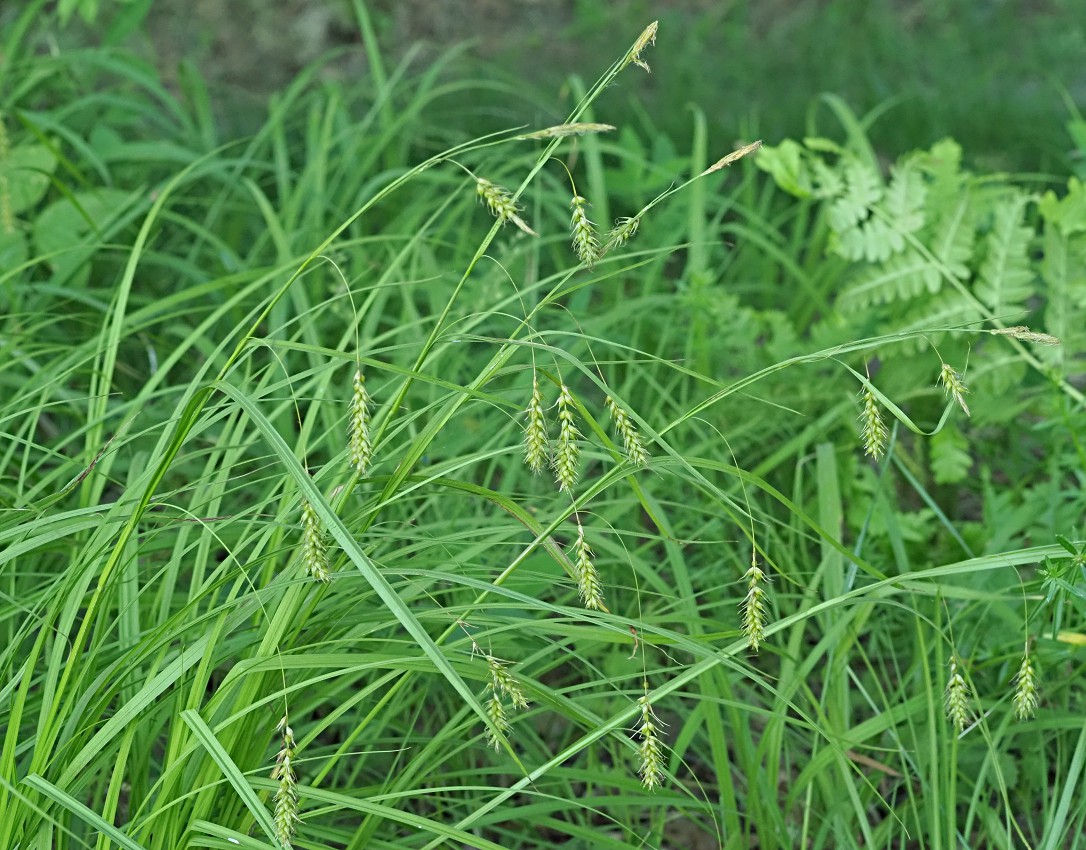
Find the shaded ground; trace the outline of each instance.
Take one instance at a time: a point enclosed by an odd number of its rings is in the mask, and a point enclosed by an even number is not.
[[[709,116],[710,132],[723,143],[755,134],[770,140],[807,133],[811,101],[823,90],[840,94],[858,114],[892,103],[891,114],[874,125],[873,138],[891,156],[951,134],[988,166],[1065,171],[1068,146],[1054,149],[1052,140],[1064,138],[1070,102],[1086,111],[1086,19],[1079,0],[1036,0],[1030,3],[944,2],[936,0],[860,3],[842,0],[674,0],[654,3],[629,0],[369,0],[385,61],[392,66],[415,44],[420,68],[453,46],[470,41],[458,79],[503,75],[533,84],[547,101],[558,104],[558,93],[571,73],[592,80],[655,18],[661,22],[657,48],[651,53],[654,75],[637,86],[638,110],[675,141],[690,136],[689,102],[697,103]],[[185,59],[210,81],[226,134],[243,133],[260,126],[266,95],[287,85],[302,68],[336,48],[343,49],[323,72],[349,81],[367,74],[350,0],[155,0],[147,22],[151,51],[168,81]]]

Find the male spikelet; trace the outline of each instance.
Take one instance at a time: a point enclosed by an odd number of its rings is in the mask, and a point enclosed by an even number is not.
[[[626,64],[632,63],[637,65],[647,72],[651,73],[651,70],[647,62],[643,60],[641,54],[647,46],[655,44],[655,40],[658,29],[658,21],[654,21],[643,31],[628,53],[626,59]]]
[[[590,122],[579,122],[552,126],[528,133],[515,136],[516,140],[524,140],[558,138],[608,132],[616,129],[614,125]]]
[[[765,625],[768,614],[767,606],[768,596],[765,586],[768,580],[765,574],[758,566],[756,560],[752,559],[751,566],[744,575],[748,590],[741,607],[742,630],[747,639],[749,648],[756,652],[765,638]]]
[[[575,195],[571,203],[572,212],[571,219],[571,225],[572,245],[577,256],[586,267],[593,268],[600,255],[600,246],[594,230],[594,225],[588,218],[584,208],[587,202],[581,195]]]
[[[278,783],[274,799],[274,822],[276,838],[286,848],[292,848],[292,840],[299,822],[298,807],[297,781],[293,766],[296,750],[296,745],[292,729],[288,724],[288,718],[284,715],[277,727],[282,736],[283,745],[276,757],[276,764],[270,777]]]
[[[879,460],[884,453],[889,433],[883,421],[876,397],[871,389],[865,386],[861,392],[863,407],[860,417],[862,426],[861,433],[862,441],[865,453],[875,460]]]
[[[989,330],[989,333],[996,335],[1005,335],[1023,341],[1039,344],[1053,346],[1061,345],[1061,340],[1058,338],[1049,334],[1035,332],[1026,326],[1014,326],[1012,327]]]
[[[960,734],[968,724],[970,719],[969,703],[970,699],[968,684],[960,671],[960,660],[955,653],[950,660],[950,671],[945,696],[947,716]]]
[[[359,369],[355,374],[353,384],[353,393],[349,413],[348,440],[348,451],[350,462],[360,475],[365,475],[370,466],[373,453],[372,437],[370,431],[370,397],[365,387],[365,378]]]
[[[944,362],[941,366],[939,380],[942,385],[947,396],[959,404],[967,416],[971,415],[970,410],[964,399],[964,395],[968,392],[961,374],[957,372],[948,364]]]
[[[661,785],[664,777],[662,749],[658,737],[658,720],[653,712],[648,693],[637,699],[640,710],[640,721],[637,731],[640,741],[639,748],[639,772],[643,785],[647,790],[652,791]]]
[[[621,437],[626,454],[632,463],[643,468],[648,466],[649,455],[634,424],[627,413],[626,413],[609,394],[605,399],[605,406],[610,414],[614,423],[616,432]]]
[[[1015,689],[1013,700],[1015,718],[1021,721],[1033,717],[1036,711],[1038,699],[1038,685],[1036,673],[1028,649],[1023,656],[1022,662],[1014,681]]]
[[[516,709],[525,709],[529,706],[520,683],[507,669],[503,661],[491,655],[487,655],[486,659],[491,677],[490,688],[508,698]]]
[[[491,213],[504,224],[506,222],[511,222],[524,232],[534,236],[539,236],[518,216],[518,209],[510,192],[504,188],[493,183],[483,178],[476,178],[477,186],[477,194],[486,204]]]
[[[525,433],[525,463],[532,472],[538,474],[543,470],[547,457],[548,446],[547,427],[543,405],[543,397],[538,380],[538,376],[533,375],[533,387],[529,404],[525,412],[526,416]]]
[[[321,582],[326,583],[330,582],[329,562],[326,543],[318,515],[308,500],[304,498],[302,503],[303,561],[307,575]]]
[[[577,581],[579,594],[586,608],[592,610],[606,610],[603,597],[601,580],[593,561],[593,553],[585,538],[584,529],[578,520],[578,533],[573,545],[573,559],[575,576]]]
[[[574,400],[569,387],[562,382],[557,404],[559,427],[559,435],[552,462],[557,483],[561,491],[571,491],[577,478],[580,449],[577,442],[581,435],[574,421]]]
[[[762,141],[759,140],[741,147],[736,150],[731,152],[720,159],[704,171],[701,176],[705,176],[729,166],[740,159],[757,151],[762,145]]]

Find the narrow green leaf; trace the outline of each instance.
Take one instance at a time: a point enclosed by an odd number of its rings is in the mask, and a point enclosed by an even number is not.
[[[84,804],[39,775],[33,774],[23,779],[23,784],[35,789],[64,808],[125,850],[149,850],[126,835]]]
[[[276,838],[275,827],[271,814],[261,801],[250,783],[219,742],[214,733],[195,710],[187,709],[180,714],[182,718],[219,768],[261,828],[277,848],[282,846]]]

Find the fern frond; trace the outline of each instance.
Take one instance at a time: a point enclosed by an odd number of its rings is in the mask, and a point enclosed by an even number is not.
[[[929,151],[922,152],[911,158],[911,162],[928,177],[928,208],[930,213],[936,215],[953,206],[961,199],[963,189],[971,179],[971,174],[961,171],[962,147],[952,139],[943,139],[933,145]]]
[[[822,199],[831,199],[837,197],[845,192],[845,183],[843,177],[820,158],[814,158],[811,163],[810,168],[815,187],[814,191],[815,197]]]
[[[796,197],[808,198],[815,194],[811,170],[808,165],[805,147],[790,139],[784,139],[779,146],[764,145],[755,159],[755,166],[770,175],[780,189]]]
[[[1025,312],[1024,302],[1032,293],[1033,272],[1030,267],[1029,246],[1034,234],[1033,228],[1021,224],[1024,211],[1031,199],[1023,193],[1016,192],[998,202],[993,212],[993,225],[985,241],[985,257],[980,267],[974,293],[992,312],[994,317],[1003,317]]]
[[[871,208],[882,199],[884,192],[883,182],[880,174],[873,168],[855,159],[849,159],[844,162],[843,170],[846,187],[846,192],[837,205],[838,213],[851,217],[853,223],[864,220],[868,215]],[[831,224],[833,215],[831,211]]]
[[[1069,354],[1086,349],[1086,324],[1074,318],[1086,305],[1086,185],[1074,178],[1069,181],[1067,197],[1059,200],[1052,191],[1046,193],[1039,203],[1039,209],[1044,220],[1043,257],[1039,270],[1045,288],[1046,298],[1043,327],[1050,334],[1062,340],[1064,345],[1047,350],[1039,355],[1065,373]]]
[[[985,318],[975,300],[967,294],[954,289],[945,288],[932,297],[916,299],[895,323],[895,330],[902,333],[913,331],[923,331],[935,327],[963,327]],[[906,351],[916,352],[924,350],[931,344],[938,344],[943,335],[928,332],[926,338],[918,338],[901,343]]]
[[[968,443],[965,437],[953,423],[948,423],[932,437],[930,445],[930,461],[933,478],[937,484],[952,484],[961,482],[966,478],[973,464],[973,459],[968,450]]]
[[[904,239],[902,235],[915,233],[923,227],[927,218],[925,208],[927,189],[922,176],[909,160],[893,169],[891,179],[886,191],[883,207],[886,213],[894,224],[894,228],[901,241],[897,251],[904,249]]]
[[[939,290],[941,280],[938,270],[917,252],[906,252],[894,256],[885,262],[863,269],[855,278],[837,300],[838,308],[846,312],[855,312],[867,309],[875,305],[912,299],[925,292],[934,293]]]
[[[934,221],[931,245],[932,254],[941,262],[943,273],[961,281],[967,280],[971,273],[968,264],[973,255],[976,238],[976,211],[970,193],[966,190],[954,198],[950,204],[942,209]]]

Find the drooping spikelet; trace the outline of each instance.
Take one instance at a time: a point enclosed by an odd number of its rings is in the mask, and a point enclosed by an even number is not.
[[[964,394],[968,392],[961,374],[957,372],[948,364],[944,362],[941,366],[939,380],[942,385],[947,396],[959,404],[968,417],[972,414],[964,399]]]
[[[623,247],[637,233],[640,222],[640,216],[626,217],[617,219],[613,227],[606,235],[603,248],[601,250],[601,256],[614,249]]]
[[[525,463],[532,472],[538,474],[542,471],[546,461],[548,448],[547,426],[544,412],[542,391],[539,386],[538,377],[533,374],[533,388],[529,404],[525,412],[527,421],[524,428],[525,452]]]
[[[744,580],[747,584],[748,590],[741,607],[742,630],[747,639],[748,647],[756,652],[765,638],[765,626],[768,616],[768,596],[765,586],[768,582],[768,578],[758,566],[754,560],[744,576]]]
[[[662,748],[659,741],[658,728],[658,720],[653,712],[648,693],[637,699],[640,710],[640,721],[637,731],[639,739],[639,774],[645,788],[651,792],[662,784],[664,777]]]
[[[970,719],[969,703],[970,699],[969,686],[960,671],[960,660],[955,653],[950,659],[950,674],[946,688],[945,696],[947,716],[960,734],[968,724]]]
[[[373,448],[370,430],[370,397],[365,387],[365,378],[359,369],[354,376],[352,397],[349,413],[348,436],[348,452],[350,462],[360,475],[365,475],[369,468],[372,460]]]
[[[584,529],[578,520],[578,533],[573,545],[573,563],[579,594],[586,608],[592,610],[606,610],[603,597],[601,580],[593,561],[593,553],[585,538]]]
[[[493,656],[487,654],[486,659],[491,677],[490,688],[508,698],[516,709],[525,709],[529,706],[519,681],[507,670],[504,662]]]
[[[625,411],[608,395],[605,399],[605,406],[611,415],[615,428],[623,443],[626,454],[632,463],[643,468],[648,466],[649,455],[633,422]]]
[[[490,693],[486,706],[487,715],[494,726],[486,729],[487,743],[496,750],[500,749],[502,738],[511,729],[506,709],[501,697],[506,696],[516,709],[524,709],[529,706],[519,682],[510,674],[501,660],[488,654],[486,658],[490,677],[487,687]]]
[[[1014,681],[1015,689],[1013,700],[1015,719],[1024,720],[1033,717],[1036,711],[1038,699],[1038,685],[1036,672],[1027,648],[1023,656],[1022,662]]]
[[[330,581],[329,562],[326,542],[319,518],[311,504],[307,499],[303,499],[302,505],[303,561],[307,575],[319,581],[326,583]]]
[[[512,222],[521,230],[533,236],[539,236],[518,216],[518,209],[514,201],[513,196],[508,190],[483,178],[476,178],[478,195],[486,204],[491,213],[504,224],[506,222]]]
[[[493,691],[486,703],[486,713],[493,726],[488,726],[486,730],[486,738],[489,745],[496,751],[500,750],[501,744],[510,727],[509,721],[504,706],[498,693]]]
[[[567,385],[562,382],[557,406],[557,416],[559,423],[559,434],[552,463],[559,488],[563,491],[571,491],[577,479],[580,450],[577,442],[581,435],[574,421],[574,399]]]
[[[583,197],[575,195],[571,203],[572,210],[571,223],[572,244],[576,254],[583,264],[591,269],[600,257],[600,246],[594,230],[594,225],[588,218],[584,208],[587,203]]]
[[[865,386],[861,393],[863,407],[860,417],[862,426],[861,433],[862,441],[865,453],[875,460],[879,460],[884,452],[888,437],[888,430],[883,421],[876,397],[871,389]]]
[[[292,840],[299,822],[298,807],[297,780],[293,765],[296,752],[296,745],[293,732],[285,714],[276,728],[282,735],[282,747],[276,757],[276,763],[270,776],[278,783],[274,799],[274,822],[276,838],[286,848],[292,848]]]

